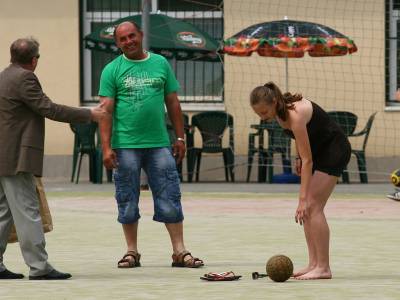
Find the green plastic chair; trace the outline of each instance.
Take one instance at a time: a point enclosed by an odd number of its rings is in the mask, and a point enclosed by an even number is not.
[[[91,122],[93,123],[75,124],[70,124],[71,129],[74,133],[75,137],[74,139],[73,162],[73,168],[72,172],[71,181],[72,183],[76,174],[76,183],[79,183],[79,178],[82,160],[84,155],[89,155],[89,177],[92,182],[96,180],[96,147],[96,141],[97,123]]]
[[[259,145],[260,147],[263,143],[264,137],[263,121],[261,119],[260,124],[253,124],[252,123],[251,128],[256,130],[256,132],[253,132],[249,133],[248,138],[248,151],[247,160],[248,158],[247,167],[247,171],[246,182],[249,182],[251,174],[253,161],[254,159],[254,155],[259,151],[256,147],[256,138],[258,138]],[[259,182],[263,181],[260,178],[260,173],[258,176],[258,180]],[[259,155],[259,167],[261,164],[261,158]]]
[[[196,181],[199,181],[199,175],[202,153],[222,153],[223,157],[225,172],[225,180],[235,182],[234,169],[234,125],[233,116],[225,112],[215,111],[209,111],[196,114],[192,118],[192,126],[195,133],[197,128],[202,136],[202,148],[194,147],[189,148],[187,157],[188,161],[188,181],[192,183],[193,172],[196,165]],[[228,129],[229,134],[229,146],[225,148],[222,145],[222,141],[224,133]]]
[[[268,122],[264,121],[260,121],[260,124],[252,125],[250,126],[258,131],[249,135],[248,162],[247,175],[246,181],[249,182],[250,178],[254,154],[258,153],[259,164],[258,169],[258,182],[267,182],[272,183],[274,172],[273,158],[275,153],[281,154],[284,174],[292,174],[291,161],[291,138],[285,134],[280,125],[275,121]],[[265,129],[268,133],[268,143],[267,148],[264,148],[264,135]],[[256,136],[258,139],[258,148],[256,148],[255,141]]]
[[[353,133],[348,137],[357,137],[364,136],[364,138],[361,149],[352,149],[352,154],[356,155],[358,167],[360,180],[361,183],[368,183],[368,177],[366,167],[366,159],[365,152],[369,136],[372,126],[374,120],[377,113],[378,112],[374,112],[368,119],[365,126],[360,132]]]

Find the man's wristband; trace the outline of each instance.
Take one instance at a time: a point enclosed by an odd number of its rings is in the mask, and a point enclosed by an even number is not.
[[[181,141],[181,142],[185,143],[185,139],[180,137],[179,138],[178,136],[177,141]]]

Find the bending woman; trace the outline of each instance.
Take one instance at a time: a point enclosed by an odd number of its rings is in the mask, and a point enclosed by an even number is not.
[[[306,267],[294,272],[293,276],[297,279],[303,280],[312,279],[331,279],[332,275],[329,262],[329,229],[324,212],[325,205],[335,186],[340,175],[349,162],[351,151],[350,143],[339,126],[335,123],[321,107],[298,94],[293,95],[289,93],[282,94],[279,88],[273,82],[269,82],[263,86],[256,87],[250,94],[250,103],[255,113],[259,115],[262,120],[276,120],[288,135],[295,139],[297,152],[296,163],[296,173],[301,176],[298,206],[295,215],[295,221],[304,226],[304,230],[308,248],[309,262]]]

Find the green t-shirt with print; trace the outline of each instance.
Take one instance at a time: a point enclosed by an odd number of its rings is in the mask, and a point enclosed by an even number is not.
[[[123,55],[119,56],[107,65],[102,72],[100,83],[99,95],[114,99],[114,108],[112,132],[111,146],[113,149],[120,148],[149,148],[170,146],[170,142],[165,123],[165,113],[164,102],[165,96],[179,89],[179,84],[176,79],[167,60],[162,56],[147,51],[147,57],[142,60],[131,60]]]

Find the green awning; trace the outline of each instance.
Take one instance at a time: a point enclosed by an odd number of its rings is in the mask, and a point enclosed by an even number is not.
[[[178,19],[169,17],[161,14],[150,14],[149,35],[149,43],[150,51],[161,54],[167,58],[175,58],[179,60],[191,60],[214,61],[220,61],[217,52],[219,47],[219,43],[205,32],[201,30],[192,24]],[[91,33],[84,38],[85,47],[91,50],[96,50],[111,53],[119,53],[119,49],[115,46],[113,33],[115,25],[119,24],[125,21],[133,21],[141,27],[141,15],[136,15],[119,19],[100,29]]]

